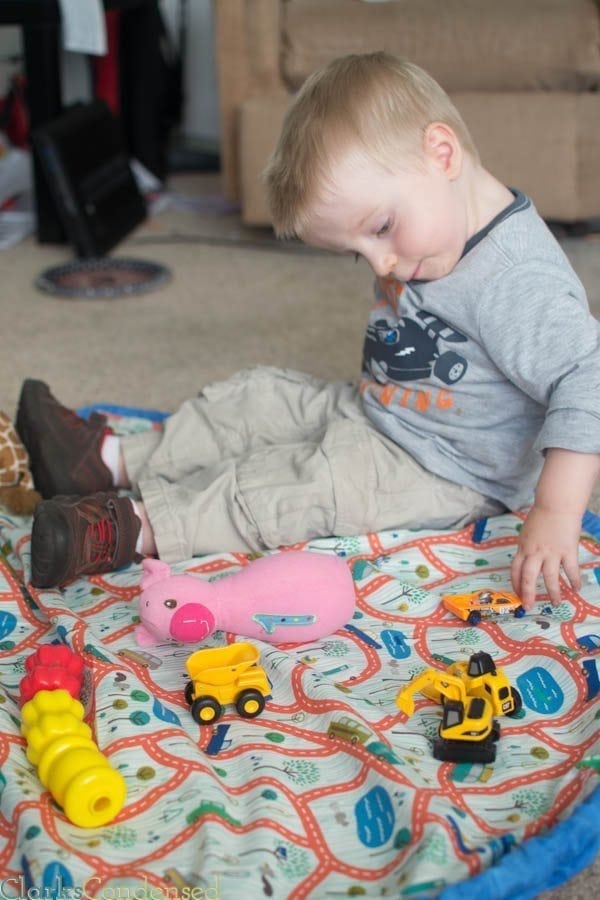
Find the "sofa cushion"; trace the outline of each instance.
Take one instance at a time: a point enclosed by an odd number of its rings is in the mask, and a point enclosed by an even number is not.
[[[483,164],[504,183],[515,186],[531,196],[543,217],[567,221],[599,217],[600,169],[597,163],[600,140],[600,93],[540,92],[496,93],[468,91],[451,95],[464,117],[480,152]],[[265,225],[271,222],[262,175],[268,157],[275,147],[289,99],[282,97],[254,97],[243,104],[240,117],[241,178],[243,218],[247,224]]]
[[[600,86],[600,15],[597,0],[386,0],[379,2],[364,0],[286,0],[282,4],[282,72],[290,88],[297,89],[309,74],[323,64],[339,56],[382,49],[405,57],[426,69],[448,91],[481,90],[584,90]]]

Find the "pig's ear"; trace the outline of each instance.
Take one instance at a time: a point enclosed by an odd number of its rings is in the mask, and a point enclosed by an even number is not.
[[[143,590],[155,582],[163,580],[171,575],[171,569],[168,564],[152,557],[145,557],[142,564],[144,574],[140,583]]]

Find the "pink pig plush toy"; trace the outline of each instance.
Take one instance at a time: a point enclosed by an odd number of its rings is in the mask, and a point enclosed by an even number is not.
[[[331,634],[351,620],[355,605],[354,585],[348,566],[341,558],[304,551],[285,551],[257,559],[239,571],[211,582],[190,574],[173,575],[168,564],[148,557],[143,563],[142,592],[139,599],[140,624],[135,631],[136,641],[143,647],[170,639],[179,642],[200,642],[217,629],[272,643],[300,643],[314,640]]]

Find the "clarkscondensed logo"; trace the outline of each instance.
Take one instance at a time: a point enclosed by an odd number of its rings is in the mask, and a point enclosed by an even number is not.
[[[107,884],[106,879],[91,875],[79,886],[67,885],[59,874],[49,887],[39,887],[28,885],[24,875],[6,878],[0,881],[0,900],[221,900],[220,880],[218,874],[212,884],[194,886],[187,884],[164,887],[152,884],[147,878],[137,885],[118,885],[118,883]]]

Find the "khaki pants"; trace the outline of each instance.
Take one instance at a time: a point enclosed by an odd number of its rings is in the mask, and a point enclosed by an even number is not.
[[[166,422],[164,433],[150,432],[125,437],[122,442],[129,477],[143,500],[154,531],[159,557],[171,562],[211,552],[262,550],[331,535],[344,536],[392,528],[437,528],[461,526],[479,517],[499,512],[502,506],[471,489],[456,485],[423,469],[411,456],[376,430],[363,413],[357,386],[327,382],[290,370],[260,367],[241,371],[228,380],[207,385],[198,397],[185,402]]]

